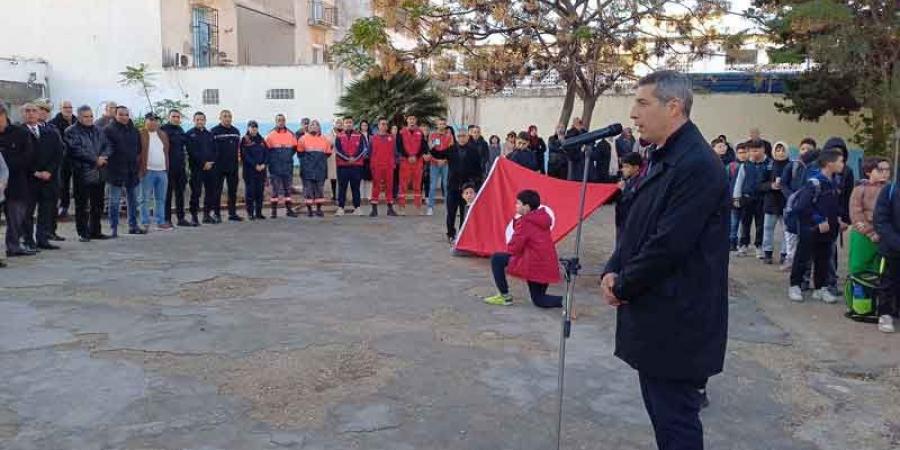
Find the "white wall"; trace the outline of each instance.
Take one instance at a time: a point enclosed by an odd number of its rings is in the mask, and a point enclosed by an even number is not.
[[[51,96],[56,103],[63,99],[72,100],[75,104],[86,103],[97,106],[103,100],[115,98],[128,105],[140,97],[135,90],[122,88],[117,84],[118,74],[127,65],[146,63],[157,71],[161,66],[160,0],[32,0],[22,1],[4,0],[4,3],[15,3],[14,7],[6,8],[1,20],[4,38],[0,40],[0,57],[18,56],[44,59],[49,63]]]

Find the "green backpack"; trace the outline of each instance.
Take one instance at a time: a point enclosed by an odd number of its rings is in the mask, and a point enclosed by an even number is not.
[[[880,287],[881,275],[884,270],[884,259],[881,259],[878,269],[878,273],[870,272],[864,272],[848,275],[844,287],[844,295],[847,307],[846,317],[856,321],[871,323],[878,323],[878,298],[880,291]]]

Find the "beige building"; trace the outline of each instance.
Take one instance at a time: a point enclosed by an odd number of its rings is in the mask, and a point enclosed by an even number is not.
[[[358,17],[370,15],[372,10],[370,0],[161,0],[162,53],[163,67],[198,67],[260,65],[278,66],[327,64],[329,47],[343,36],[344,31]]]

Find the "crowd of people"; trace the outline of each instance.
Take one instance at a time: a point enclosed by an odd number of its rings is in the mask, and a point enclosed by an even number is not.
[[[39,100],[21,107],[22,123],[14,124],[0,101],[0,195],[6,219],[6,253],[8,257],[30,256],[45,250],[55,250],[64,238],[57,233],[59,220],[69,218],[72,197],[77,237],[81,243],[118,237],[123,202],[128,234],[139,235],[150,231],[218,224],[223,221],[264,220],[265,196],[269,191],[270,218],[277,218],[280,208],[288,216],[323,217],[325,204],[336,204],[336,215],[433,215],[439,188],[443,193],[447,211],[447,238],[452,242],[470,204],[496,158],[503,157],[534,170],[560,178],[581,179],[584,164],[576,151],[562,150],[561,140],[587,131],[579,119],[549,139],[549,148],[534,125],[526,131],[510,133],[504,145],[496,135],[485,140],[476,124],[457,132],[440,117],[432,130],[412,115],[401,128],[380,117],[371,128],[367,120],[339,119],[327,136],[317,120],[302,119],[297,130],[288,130],[286,116],[277,114],[274,128],[263,135],[257,121],[250,120],[243,135],[234,125],[231,111],[221,110],[216,126],[208,127],[205,113],[195,112],[188,123],[181,111],[171,109],[165,119],[148,112],[137,127],[128,107],[107,101],[99,118],[89,105],[74,109],[71,101],[62,101],[55,117],[49,101]],[[615,150],[605,143],[593,149],[588,181],[612,181],[619,168]],[[246,215],[238,212],[239,177],[243,178]],[[630,135],[615,144],[631,150],[635,144]],[[302,190],[294,189],[295,166],[299,166]],[[369,198],[370,211],[362,209],[363,196]],[[102,220],[105,214],[109,232],[103,233]],[[406,212],[410,195],[415,211]],[[330,181],[330,199],[326,197],[326,183]],[[295,194],[302,194],[302,202],[295,202]]]

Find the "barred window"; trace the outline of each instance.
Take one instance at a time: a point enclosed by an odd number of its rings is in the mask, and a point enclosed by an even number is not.
[[[219,105],[219,89],[204,89],[203,91],[202,98],[203,104],[208,105]]]
[[[266,91],[266,99],[284,100],[289,99],[294,99],[294,89],[270,89]]]

